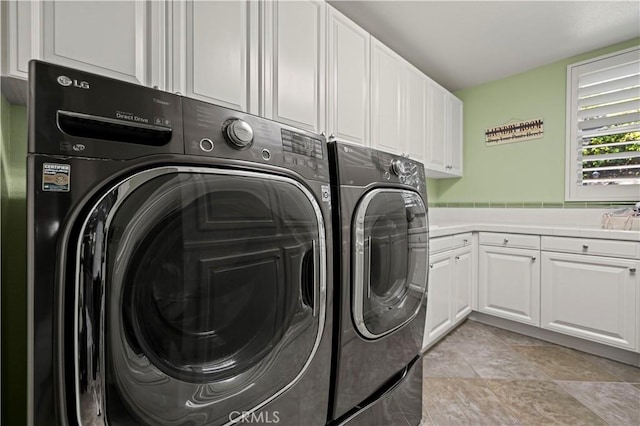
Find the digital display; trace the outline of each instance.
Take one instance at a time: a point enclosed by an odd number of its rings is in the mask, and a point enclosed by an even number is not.
[[[321,140],[305,135],[293,132],[282,128],[282,142],[284,151],[300,154],[310,157],[319,159],[323,159],[323,146]]]

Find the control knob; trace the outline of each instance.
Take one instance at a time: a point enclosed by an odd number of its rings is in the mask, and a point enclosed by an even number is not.
[[[399,177],[406,176],[410,171],[407,165],[404,161],[398,159],[394,159],[391,163],[391,170],[395,175]]]
[[[229,142],[233,144],[237,148],[242,149],[247,147],[253,142],[253,131],[250,125],[246,122],[240,119],[233,119],[227,122],[225,130],[225,135]]]

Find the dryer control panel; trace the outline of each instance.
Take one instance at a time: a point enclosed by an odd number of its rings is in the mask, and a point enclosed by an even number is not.
[[[339,183],[343,185],[367,186],[373,183],[383,183],[409,185],[420,192],[426,192],[426,181],[424,167],[422,163],[406,157],[374,149],[348,144],[336,142],[329,143],[332,155],[336,157]]]

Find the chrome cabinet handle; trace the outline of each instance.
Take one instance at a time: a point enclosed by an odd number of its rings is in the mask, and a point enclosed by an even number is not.
[[[455,260],[459,260],[460,258],[460,256],[455,256]]]
[[[532,256],[531,259],[534,263],[536,261],[536,257],[534,256]]]
[[[509,241],[506,237],[504,240],[504,244],[507,244]]]
[[[463,244],[467,244],[468,243],[468,239],[463,239]]]
[[[636,268],[634,267],[635,268],[631,268],[629,269],[630,273],[635,274],[636,272]]]
[[[583,250],[587,250],[589,247],[589,246],[585,244],[585,245],[582,246]]]
[[[429,267],[431,269],[435,266],[432,264],[430,264]]]

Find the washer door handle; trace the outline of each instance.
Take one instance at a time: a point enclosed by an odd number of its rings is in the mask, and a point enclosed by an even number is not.
[[[368,273],[367,294],[367,298],[369,299],[371,295],[371,273],[372,267],[371,263],[372,249],[372,238],[371,236],[367,238],[368,252]]]
[[[319,280],[318,274],[317,247],[317,241],[312,239],[312,245],[311,250],[307,250],[304,254],[300,277],[300,289],[303,303],[307,306],[312,308],[312,315],[317,317],[318,309],[318,293],[316,285]]]
[[[318,313],[318,293],[316,290],[316,282],[319,282],[320,277],[318,275],[318,258],[319,260],[317,245],[317,241],[312,239],[312,248],[313,270],[313,279],[311,284],[313,291],[313,310],[312,312],[314,317],[316,317]]]

